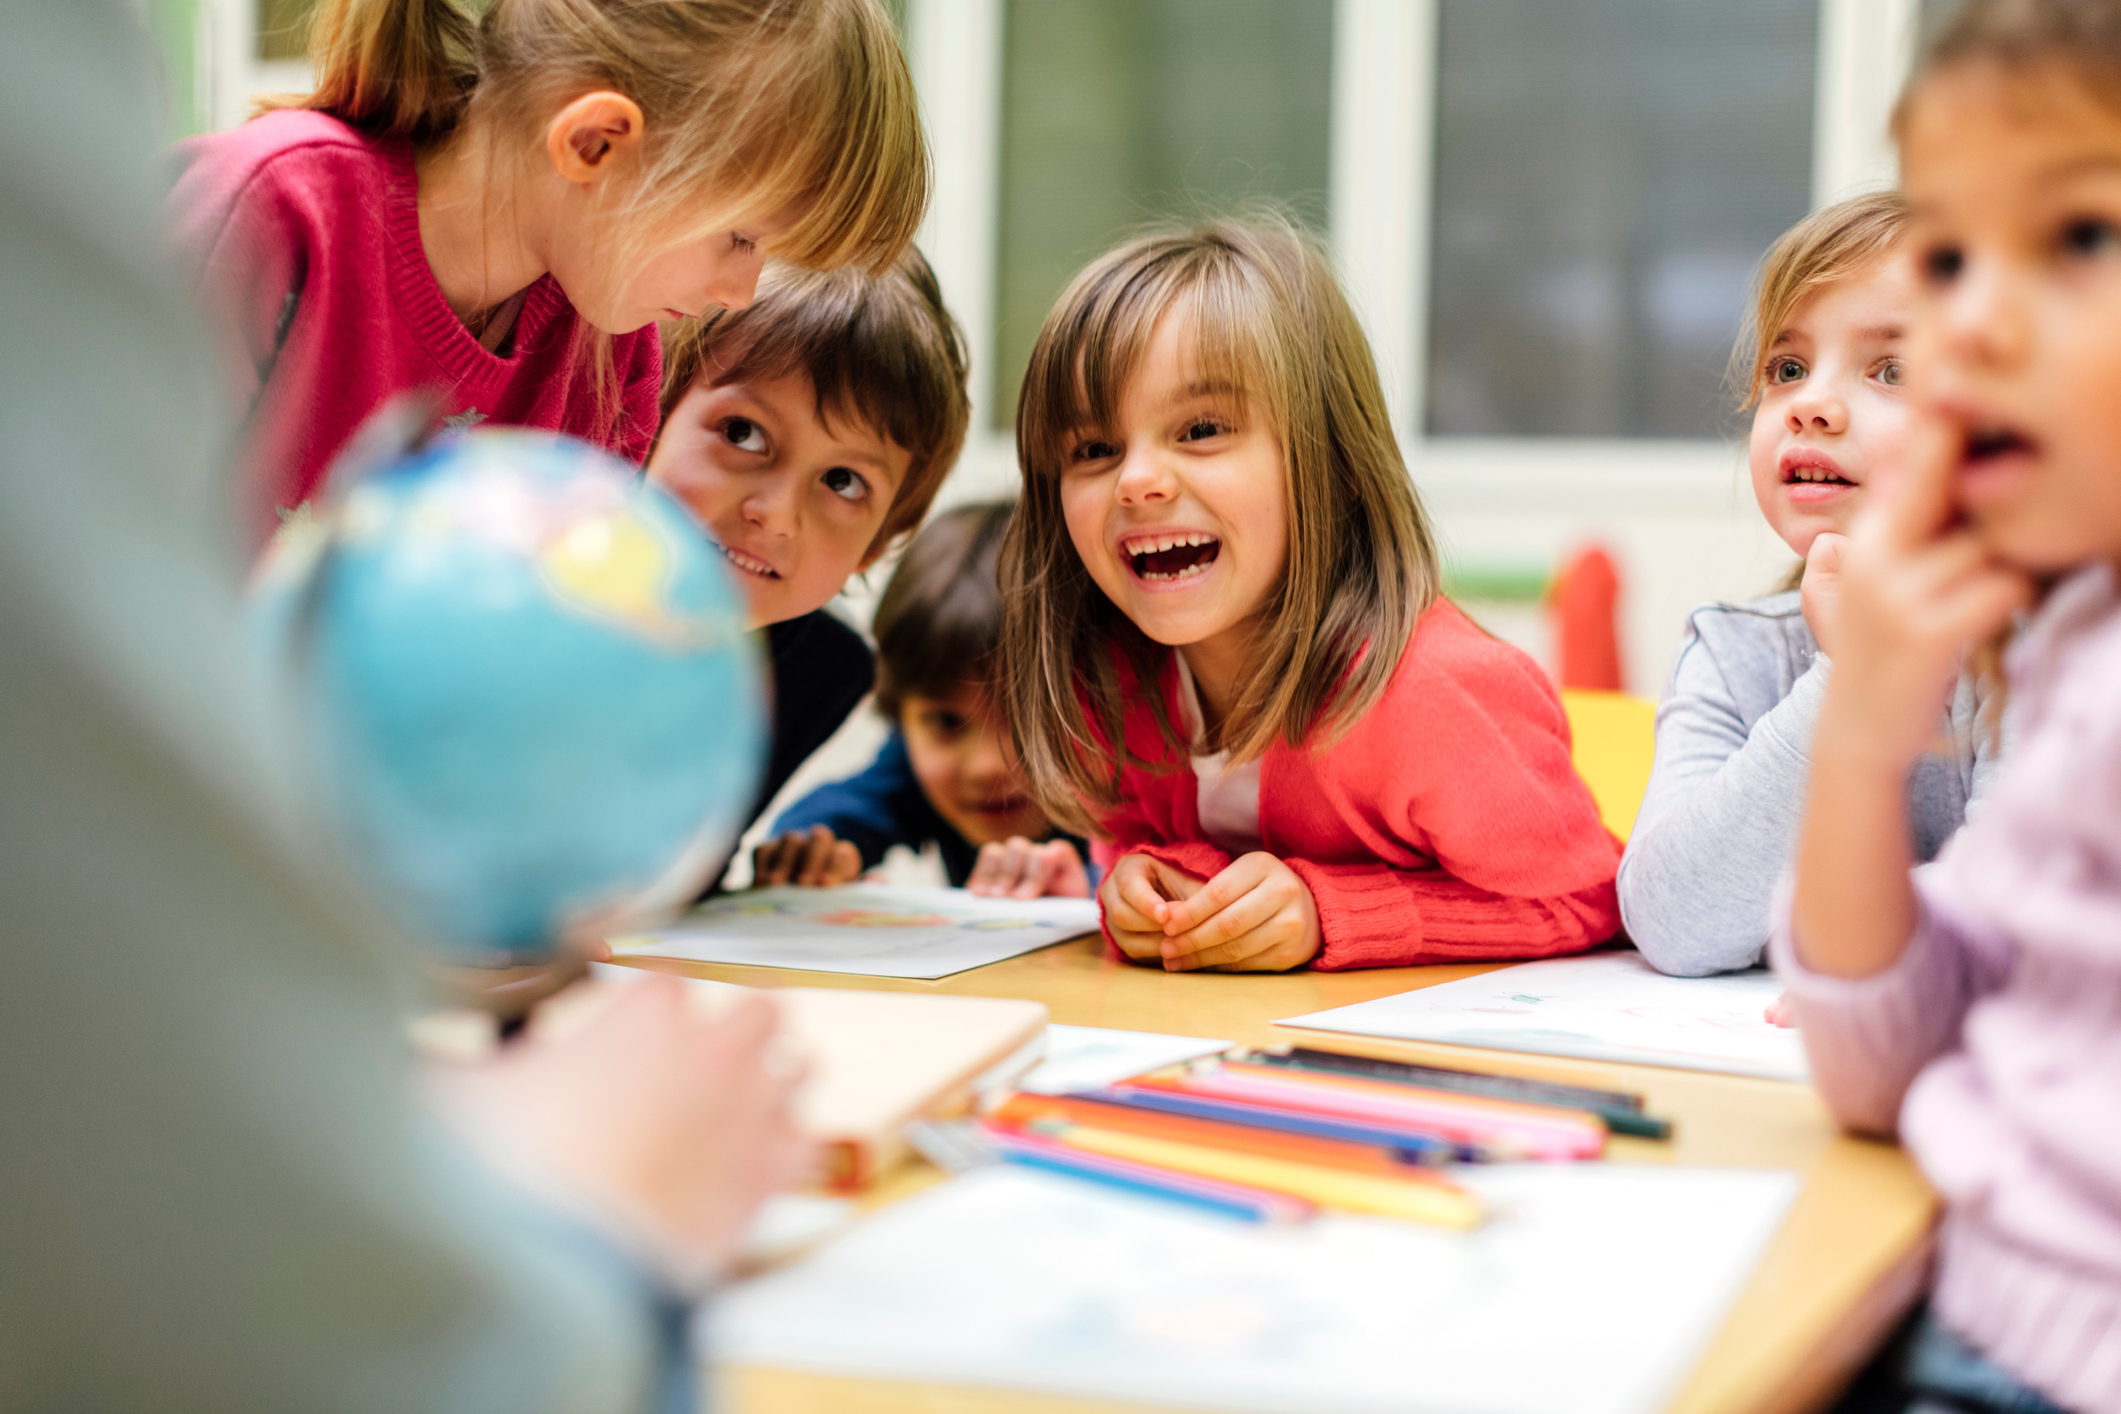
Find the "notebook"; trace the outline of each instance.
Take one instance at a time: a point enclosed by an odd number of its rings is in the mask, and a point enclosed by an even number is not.
[[[1442,984],[1276,1022],[1279,1026],[1718,1072],[1801,1082],[1809,1075],[1800,1033],[1765,1021],[1764,1010],[1783,988],[1765,969],[1695,978],[1664,976],[1631,949],[1525,963]]]
[[[864,1187],[905,1153],[905,1128],[914,1120],[951,1118],[966,1112],[979,1092],[1008,1087],[1043,1055],[1047,1008],[1026,1000],[829,989],[771,989],[793,1047],[808,1062],[809,1076],[796,1101],[798,1123],[823,1146],[825,1186],[843,1192]],[[598,1003],[599,987],[587,987],[556,999],[539,1013],[539,1027],[578,1025],[580,1012]],[[717,1011],[751,989],[710,981],[684,980],[699,1006]],[[596,964],[594,980],[608,987],[640,981],[647,974],[636,968]]]
[[[1099,930],[1099,908],[1094,899],[1044,898],[1028,901],[977,897],[962,889],[882,885],[863,882],[834,888],[767,888],[714,897],[693,912],[652,933],[610,938],[614,953],[621,955],[927,980],[998,962]]]

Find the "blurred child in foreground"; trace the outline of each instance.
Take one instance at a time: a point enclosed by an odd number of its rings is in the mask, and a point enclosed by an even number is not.
[[[2121,1412],[2121,590],[2121,4],[2114,0],[1970,0],[1935,43],[1896,113],[1915,286],[1907,361],[1918,435],[1904,469],[1876,491],[1842,551],[1834,668],[1819,715],[1793,889],[1778,909],[1772,953],[1801,1026],[1819,1095],[1846,1127],[1901,1138],[1945,1203],[1930,1312],[1909,1347],[1902,1409],[2098,1414]],[[2010,759],[1981,807],[1927,869],[1911,871],[1906,787],[1964,662],[1989,659],[2011,633],[2004,664],[2016,727]]]
[[[1089,896],[1081,842],[1055,833],[1023,782],[1007,725],[998,708],[991,675],[1004,612],[995,575],[998,551],[1013,508],[1006,502],[961,507],[937,516],[912,542],[885,591],[873,623],[881,662],[876,707],[894,726],[874,764],[853,778],[817,789],[783,813],[754,861],[757,883],[823,885],[845,882],[876,865],[891,846],[937,844],[949,883],[999,897]]]

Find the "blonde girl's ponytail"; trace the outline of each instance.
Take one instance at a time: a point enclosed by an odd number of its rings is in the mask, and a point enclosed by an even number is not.
[[[263,100],[259,111],[296,106],[326,113],[365,130],[421,141],[447,133],[462,116],[478,79],[475,18],[450,0],[320,0],[312,19],[307,48],[316,86],[308,96]]]

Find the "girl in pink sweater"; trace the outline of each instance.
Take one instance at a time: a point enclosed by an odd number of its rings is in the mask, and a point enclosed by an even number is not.
[[[1002,551],[1004,694],[1030,782],[1050,818],[1098,836],[1110,869],[1098,891],[1108,938],[1125,956],[1170,970],[1382,967],[1451,959],[1531,957],[1581,950],[1617,932],[1616,845],[1571,764],[1567,723],[1555,690],[1528,656],[1480,631],[1440,594],[1435,543],[1390,429],[1369,348],[1324,259],[1294,230],[1224,223],[1134,242],[1093,263],[1064,293],[1036,342],[1018,413],[1024,495]]]
[[[1918,296],[1909,342],[1909,389],[1927,446],[1858,519],[1842,561],[1834,663],[1812,750],[1813,771],[1794,887],[1773,942],[1825,1102],[1849,1128],[1902,1137],[1947,1203],[1933,1303],[1905,1373],[1919,1395],[1966,1409],[2121,1411],[2121,582],[2121,0],[1971,0],[1932,50],[1897,114]],[[2015,719],[2014,753],[1988,799],[1932,864],[1910,878],[1904,785],[1970,645],[1990,644],[2028,607],[2003,660]]]
[[[249,415],[244,495],[253,540],[312,495],[353,430],[393,393],[432,387],[455,426],[489,421],[565,431],[639,462],[655,434],[660,361],[656,323],[749,304],[765,256],[813,267],[888,266],[907,245],[925,207],[928,173],[909,76],[890,21],[874,0],[497,0],[476,16],[451,0],[323,0],[310,31],[316,90],[238,128],[188,142],[172,203],[176,238],[228,335],[237,387]]]

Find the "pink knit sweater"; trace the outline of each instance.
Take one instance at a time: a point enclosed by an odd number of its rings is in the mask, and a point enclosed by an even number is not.
[[[1921,921],[1903,956],[1885,972],[1856,982],[1812,974],[1796,962],[1785,887],[1771,953],[1794,998],[1819,1093],[1850,1129],[1899,1134],[1948,1204],[1934,1304],[1945,1323],[2055,1402],[2071,1409],[2121,1414],[2121,600],[2111,568],[2085,570],[2056,589],[2007,657],[2017,732],[2001,780],[1935,862],[1916,873]]]
[[[1448,600],[1438,600],[1421,617],[1382,698],[1337,741],[1313,750],[1275,743],[1262,758],[1258,825],[1263,849],[1283,859],[1313,893],[1324,944],[1312,966],[1325,970],[1468,960],[1532,958],[1581,951],[1616,934],[1620,925],[1614,881],[1621,847],[1600,822],[1594,800],[1571,764],[1569,726],[1553,686],[1529,656],[1479,630]],[[1132,691],[1122,659],[1122,687],[1134,697],[1123,725],[1132,753],[1170,769],[1129,768],[1121,774],[1121,803],[1101,820],[1107,838],[1093,847],[1100,863],[1143,852],[1204,879],[1233,862],[1201,828],[1197,778],[1185,756],[1173,756],[1157,732],[1151,708]],[[1176,660],[1169,660],[1160,687],[1174,720],[1180,720]]]
[[[480,422],[560,430],[604,446],[632,462],[644,459],[656,425],[661,351],[653,325],[612,340],[617,397],[599,392],[587,328],[549,274],[530,285],[503,356],[488,352],[454,315],[428,265],[420,237],[413,152],[405,140],[373,137],[321,113],[282,110],[180,146],[182,169],[170,201],[174,237],[229,345],[240,407],[249,409],[243,495],[249,534],[258,541],[271,532],[276,511],[308,500],[355,428],[392,394],[425,386],[442,392],[445,413],[462,426]]]

